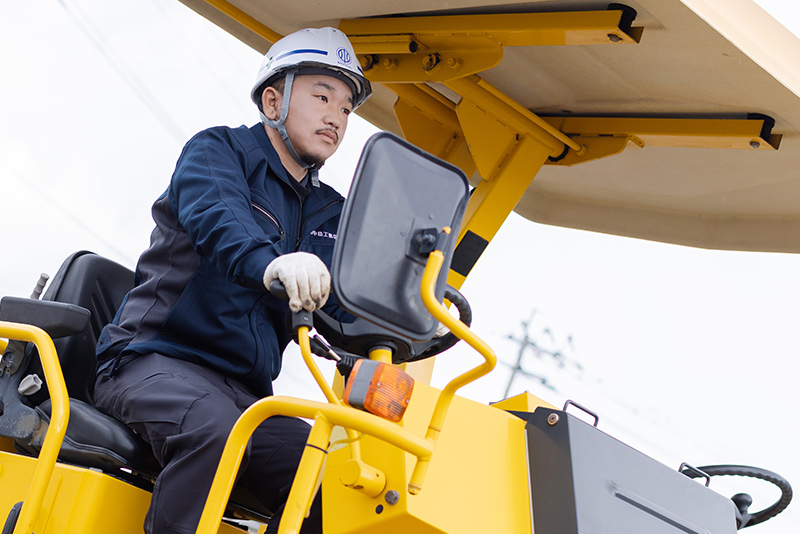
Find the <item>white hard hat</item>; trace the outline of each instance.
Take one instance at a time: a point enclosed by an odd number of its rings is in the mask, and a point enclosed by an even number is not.
[[[256,105],[260,105],[261,93],[268,82],[282,74],[292,71],[298,74],[318,72],[341,78],[353,91],[353,101],[354,109],[364,103],[371,94],[371,85],[364,75],[351,44],[344,33],[336,28],[327,27],[318,29],[311,28],[300,30],[284,37],[272,45],[263,60],[250,96]]]

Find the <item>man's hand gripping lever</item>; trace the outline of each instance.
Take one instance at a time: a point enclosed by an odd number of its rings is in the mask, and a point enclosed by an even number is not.
[[[330,403],[340,405],[342,404],[341,400],[336,396],[310,357],[312,353],[323,358],[337,362],[337,369],[346,379],[359,359],[363,359],[356,355],[345,352],[337,353],[321,337],[316,335],[312,337],[308,334],[314,326],[313,313],[302,309],[298,311],[292,311],[291,326],[295,341],[301,346],[301,353],[307,366]],[[267,287],[271,294],[282,300],[289,300],[288,293],[280,279],[273,279]],[[318,313],[324,316],[326,312],[318,311]]]
[[[274,278],[267,283],[267,277],[265,272],[265,284],[270,293],[281,300],[289,300],[291,312],[291,329],[295,340],[301,348],[301,354],[310,372],[330,403],[335,404],[342,404],[332,390],[318,368],[311,359],[312,352],[320,352],[312,350],[311,339],[309,333],[314,326],[313,317],[313,309],[307,312],[303,306],[295,311],[291,306],[291,297],[289,291],[280,278]],[[291,254],[277,258],[271,265],[283,257],[292,256]],[[326,292],[324,301],[327,300],[328,292]],[[327,359],[332,359],[330,355],[326,355]],[[328,274],[328,290],[330,286]],[[323,266],[327,276],[327,269]],[[316,256],[308,255],[316,258]]]
[[[299,312],[303,310],[311,312],[321,308],[326,302],[330,293],[331,281],[329,272],[322,260],[313,254],[302,252],[295,252],[280,256],[270,262],[264,273],[263,280],[264,285],[272,294],[271,283],[279,279],[285,289],[283,293],[288,297],[289,305],[292,312]]]

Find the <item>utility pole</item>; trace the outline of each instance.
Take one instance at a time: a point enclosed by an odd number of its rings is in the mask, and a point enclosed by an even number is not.
[[[530,379],[535,380],[547,388],[555,391],[555,387],[549,382],[548,378],[528,371],[523,366],[523,362],[527,349],[532,350],[537,358],[549,357],[556,361],[560,368],[564,368],[567,364],[571,364],[579,371],[583,370],[582,366],[573,359],[568,357],[562,349],[546,349],[530,335],[530,329],[536,314],[535,308],[528,319],[521,322],[523,329],[523,335],[519,339],[510,334],[506,337],[519,344],[515,365],[505,364],[513,369],[502,398],[508,398],[513,383],[518,374]],[[548,336],[554,341],[553,335],[548,327],[540,333]],[[573,351],[572,337],[568,336],[566,341],[569,349]]]

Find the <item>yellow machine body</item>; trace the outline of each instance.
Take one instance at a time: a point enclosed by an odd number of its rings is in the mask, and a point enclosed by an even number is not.
[[[456,397],[451,405],[426,477],[423,489],[416,496],[404,491],[414,465],[414,457],[372,436],[361,437],[361,455],[364,462],[382,471],[386,478],[385,488],[379,495],[371,496],[343,484],[341,479],[345,464],[351,459],[350,446],[339,447],[329,453],[322,482],[324,530],[327,534],[353,534],[379,531],[383,533],[425,533],[510,532],[521,534],[531,533],[530,497],[524,428],[524,421],[504,410]],[[401,425],[416,434],[424,434],[440,391],[423,384],[416,384],[411,402]],[[331,442],[338,440],[335,432]]]
[[[41,506],[36,515],[32,530],[37,534],[100,534],[112,532],[116,534],[141,534],[145,516],[150,503],[151,493],[125,482],[92,469],[57,463],[55,467]],[[15,452],[9,440],[4,439],[0,449],[0,510],[10,510],[16,503],[24,501],[37,462],[36,458],[21,455]],[[220,534],[242,534],[241,530],[223,522],[218,530]]]
[[[150,499],[150,493],[97,471],[57,463],[39,511],[36,515],[33,531],[38,534],[95,533],[112,531],[119,534],[140,534]],[[5,446],[0,454],[0,509],[9,510],[18,502],[24,501],[37,459],[10,452]]]

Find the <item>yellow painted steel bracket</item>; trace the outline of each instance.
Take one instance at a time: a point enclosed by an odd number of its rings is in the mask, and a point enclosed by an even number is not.
[[[435,91],[425,85],[391,84],[387,86],[398,93],[397,115],[404,132],[410,133],[414,142],[467,171],[476,169],[481,178],[470,199],[458,240],[459,248],[466,237],[485,248],[543,165],[575,165],[620,153],[628,146],[713,148],[757,150],[777,150],[782,136],[772,133],[773,119],[762,115],[750,115],[746,118],[719,119],[693,118],[541,117],[525,108],[478,76],[474,75],[449,81],[444,84],[462,97],[460,103],[449,106],[434,95]],[[464,164],[452,146],[462,140],[468,145],[474,167]],[[452,270],[447,282],[454,287],[459,288],[470,271]],[[416,127],[412,122],[427,116],[424,129]],[[440,134],[440,139],[430,139],[432,130]],[[418,111],[409,112],[409,106]]]
[[[400,83],[441,82],[478,73],[496,66],[502,60],[503,46],[558,46],[567,45],[636,44],[641,36],[642,28],[632,28],[630,24],[635,16],[632,11],[620,8],[603,11],[460,15],[351,19],[341,21],[339,28],[348,35],[364,70],[372,82]]]
[[[355,19],[341,21],[340,29],[347,34],[368,77],[374,82],[416,82],[443,81],[484,71],[497,65],[501,61],[503,46],[610,45],[634,44],[639,42],[643,28],[630,26],[636,12],[621,7],[602,11],[461,15]],[[273,44],[282,36],[226,0],[204,0],[210,5],[237,23]]]
[[[51,338],[41,329],[34,326],[0,321],[0,337],[33,343],[38,350],[50,394],[52,409],[50,421],[40,453],[13,534],[32,534],[38,516],[55,467],[59,452],[66,430],[69,418],[69,402],[67,390],[55,348]]]
[[[622,151],[630,142],[639,147],[672,147],[762,150],[778,150],[782,138],[781,134],[772,134],[774,120],[763,115],[751,114],[746,118],[738,119],[602,117],[540,117],[544,121],[586,147],[584,153],[570,151],[564,157],[546,162],[551,165],[573,165],[616,154]]]
[[[585,148],[550,124],[522,106],[478,76],[474,76],[453,80],[444,85],[463,97],[455,107],[454,112],[481,180],[471,194],[458,239],[456,258],[465,244],[473,250],[470,262],[455,262],[448,278],[448,283],[457,288],[461,286],[475,262],[513,209],[543,165],[551,158],[559,157],[569,150],[583,155]]]
[[[394,108],[394,112],[402,131],[403,137],[410,142],[432,154],[461,168],[466,176],[472,176],[476,168],[456,112],[456,105],[426,84],[407,84],[394,83],[385,85],[398,96]]]

